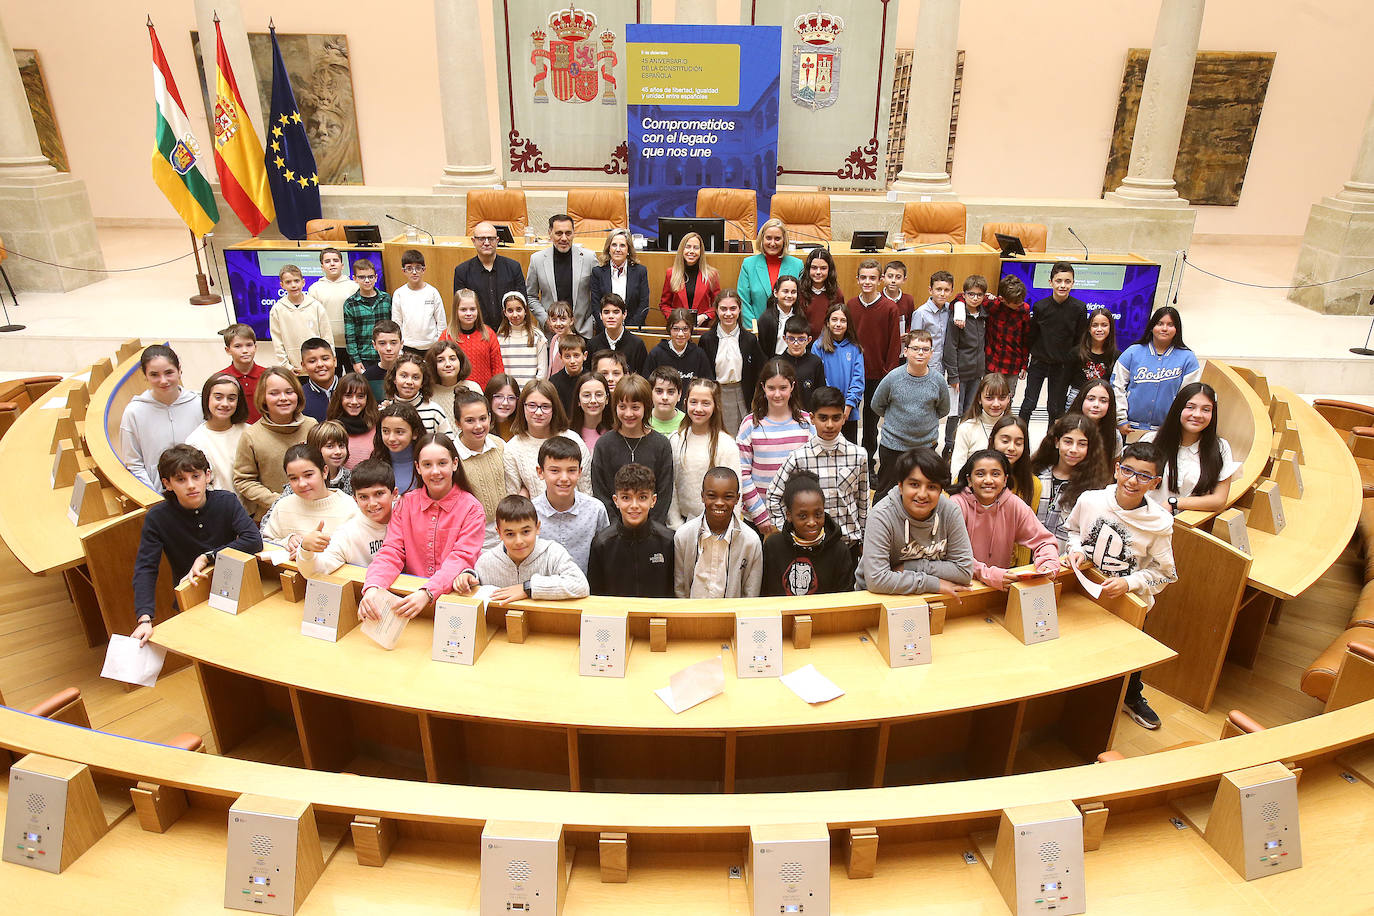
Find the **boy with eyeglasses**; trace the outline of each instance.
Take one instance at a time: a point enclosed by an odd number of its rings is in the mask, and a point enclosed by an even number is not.
[[[373,331],[378,321],[391,319],[392,303],[390,294],[377,288],[378,275],[375,265],[367,258],[361,258],[354,264],[353,277],[358,289],[343,302],[343,321],[348,362],[356,373],[366,374],[368,368],[378,363],[378,353],[372,341]]]
[[[393,292],[391,320],[400,325],[403,349],[421,357],[440,337],[448,325],[444,305],[437,290],[424,280],[425,260],[423,253],[416,249],[406,249],[402,255],[402,267],[407,283]]]
[[[783,337],[786,348],[781,357],[792,364],[797,376],[797,384],[803,406],[808,411],[813,410],[813,395],[817,389],[826,385],[823,363],[818,356],[810,351],[811,338],[809,321],[801,314],[794,314],[783,324]]]
[[[1146,498],[1147,493],[1160,485],[1163,457],[1156,444],[1137,441],[1126,446],[1115,468],[1115,483],[1101,490],[1086,491],[1079,497],[1065,524],[1068,535],[1068,563],[1079,568],[1094,567],[1106,577],[1101,595],[1116,599],[1130,592],[1152,607],[1155,595],[1177,579],[1172,547],[1173,518],[1168,510]],[[1144,699],[1140,672],[1132,673],[1124,701],[1125,712],[1138,724],[1150,730],[1160,728],[1160,719]]]
[[[919,328],[905,333],[903,340],[906,363],[891,370],[878,385],[873,398],[873,411],[883,418],[878,445],[880,467],[874,498],[876,503],[896,484],[895,467],[901,454],[915,447],[936,448],[939,421],[949,412],[950,393],[943,374],[929,369],[934,348],[930,331]]]

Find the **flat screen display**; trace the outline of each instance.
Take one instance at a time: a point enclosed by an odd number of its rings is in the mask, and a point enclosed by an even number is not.
[[[280,269],[289,263],[301,269],[306,289],[323,276],[318,249],[255,250],[226,248],[222,251],[228,275],[227,279],[237,321],[251,325],[259,341],[269,340],[269,315],[271,307],[283,294],[279,279]],[[382,275],[382,249],[368,250],[343,250],[346,275],[351,277],[354,265],[360,260],[370,260],[379,275],[378,289],[391,290]]]
[[[1105,307],[1111,312],[1115,321],[1117,345],[1122,350],[1137,340],[1148,322],[1154,303],[1161,267],[1155,264],[1092,264],[1074,263],[1075,282],[1072,294],[1092,308]],[[1047,261],[1004,260],[1002,264],[1002,276],[1013,275],[1021,279],[1027,287],[1027,299],[1032,305],[1051,294],[1050,273],[1054,263]]]

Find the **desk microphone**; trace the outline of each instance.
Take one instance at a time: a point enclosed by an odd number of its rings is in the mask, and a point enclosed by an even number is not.
[[[955,244],[951,241],[938,241],[940,242],[924,243],[916,245],[904,246],[892,250],[900,252],[912,251],[939,246],[948,246],[948,253],[954,254],[955,250]]]
[[[388,219],[414,229],[425,234],[429,237],[430,244],[436,244],[433,234],[427,230],[414,224],[385,213],[384,217]]]
[[[1084,247],[1085,255],[1085,262],[1089,257],[1088,247],[1071,227],[1066,227],[1069,234]]]

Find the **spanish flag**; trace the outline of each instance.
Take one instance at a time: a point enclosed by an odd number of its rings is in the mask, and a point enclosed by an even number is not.
[[[244,108],[241,95],[236,84],[223,40],[219,20],[215,18],[217,46],[217,75],[213,114],[215,162],[224,198],[251,234],[256,237],[273,220],[275,215],[264,164],[264,149]]]
[[[172,74],[150,19],[148,23],[152,47],[155,96],[155,142],[152,157],[152,172],[155,182],[195,236],[207,234],[220,218],[210,184],[202,173],[198,162],[200,150],[193,133]]]

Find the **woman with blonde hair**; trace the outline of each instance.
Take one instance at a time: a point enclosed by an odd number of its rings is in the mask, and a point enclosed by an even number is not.
[[[672,266],[666,271],[664,285],[659,307],[666,320],[674,309],[685,308],[695,313],[697,328],[706,326],[714,320],[714,301],[720,291],[719,272],[708,263],[703,239],[698,233],[689,232],[681,240]]]
[[[780,276],[800,277],[804,265],[800,259],[787,253],[789,239],[786,225],[778,218],[771,218],[761,225],[756,244],[755,254],[742,261],[736,288],[743,306],[742,325],[752,331],[767,305]]]
[[[589,283],[589,299],[596,311],[595,332],[600,333],[603,329],[598,315],[603,296],[610,293],[619,294],[625,303],[626,323],[632,326],[642,326],[651,304],[647,268],[638,262],[630,233],[624,229],[615,229],[608,233],[602,251],[598,256],[599,266],[593,268]]]

